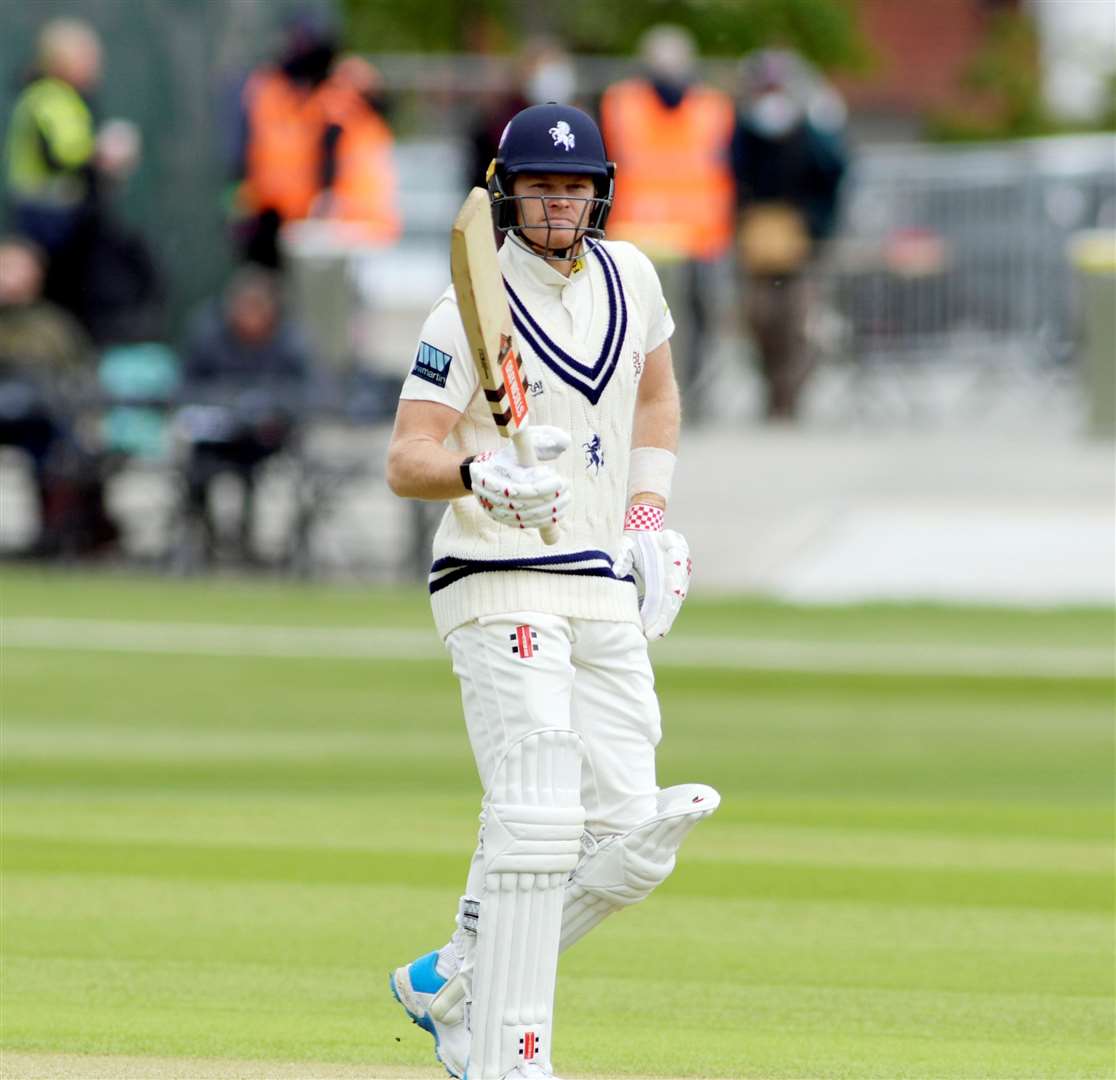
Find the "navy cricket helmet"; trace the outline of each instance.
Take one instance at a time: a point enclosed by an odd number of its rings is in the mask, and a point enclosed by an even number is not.
[[[488,168],[487,181],[496,229],[514,236],[519,224],[516,204],[524,198],[512,194],[512,182],[518,174],[564,174],[589,176],[594,184],[596,198],[585,200],[589,205],[584,234],[594,238],[602,238],[613,200],[615,165],[606,158],[603,140],[597,124],[588,114],[573,106],[549,103],[526,108],[515,115],[503,130],[495,159]]]

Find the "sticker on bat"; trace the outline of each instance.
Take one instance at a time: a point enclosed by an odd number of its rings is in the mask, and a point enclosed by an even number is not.
[[[504,385],[510,405],[513,418],[517,427],[521,426],[528,413],[527,399],[517,356],[511,342],[510,335],[501,334],[500,367]]]

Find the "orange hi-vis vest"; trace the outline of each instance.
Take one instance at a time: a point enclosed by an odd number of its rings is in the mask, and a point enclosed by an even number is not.
[[[735,187],[729,157],[735,114],[730,97],[714,89],[700,86],[689,88],[676,108],[667,108],[649,81],[631,78],[607,89],[601,103],[602,132],[607,150],[616,164],[615,198],[608,225],[608,237],[632,241],[653,256],[714,259],[727,252],[733,243],[735,219]]]
[[[400,234],[401,226],[397,205],[397,180],[393,154],[394,139],[386,122],[357,92],[346,86],[334,86],[327,82],[319,92],[326,123],[336,125],[342,129],[335,150],[336,169],[329,195],[327,216],[345,221],[359,228],[364,239],[374,244],[387,244],[395,241]]]
[[[327,81],[312,90],[297,86],[276,70],[253,74],[245,90],[249,129],[245,176],[240,195],[247,209],[256,213],[272,208],[284,222],[320,216],[352,223],[369,243],[387,243],[396,239],[401,229],[396,204],[396,176],[392,154],[393,137],[386,123],[353,89]],[[322,190],[326,130],[332,124],[342,129],[334,148],[335,168],[331,188]]]
[[[246,173],[240,196],[252,212],[274,210],[283,221],[303,219],[307,216],[320,189],[322,130],[322,110],[315,91],[295,84],[277,71],[265,70],[251,75],[244,92],[248,123],[248,142],[246,150]]]

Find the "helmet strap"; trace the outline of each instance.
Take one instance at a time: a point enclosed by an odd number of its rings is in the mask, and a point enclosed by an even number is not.
[[[580,256],[583,237],[579,237],[574,244],[562,249],[539,246],[521,234],[522,225],[508,230],[520,244],[532,253],[547,261],[571,261]]]
[[[522,249],[548,262],[555,263],[572,262],[584,254],[584,240],[589,236],[601,234],[590,224],[579,224],[580,236],[569,246],[562,248],[551,247],[538,244],[528,239],[523,233],[524,229],[540,230],[545,229],[548,235],[554,230],[550,223],[549,214],[544,211],[544,221],[533,225],[526,226],[521,222],[505,227],[503,231]],[[589,204],[581,217],[591,223],[593,219],[592,204],[598,200],[594,199],[586,200]],[[521,201],[534,200],[545,201],[536,196],[510,196],[508,201]]]

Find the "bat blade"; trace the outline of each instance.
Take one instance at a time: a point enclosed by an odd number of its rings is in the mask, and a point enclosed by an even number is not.
[[[520,360],[493,235],[490,205],[487,192],[475,187],[466,199],[453,225],[451,236],[451,271],[460,313],[483,390],[501,434],[509,438],[528,423],[528,410]]]
[[[473,188],[460,209],[451,229],[451,273],[461,317],[482,388],[501,436],[512,438],[519,463],[526,466],[538,464],[528,433],[529,411],[522,366],[496,248],[488,193],[483,188]],[[558,540],[558,527],[550,525],[540,530],[545,543],[552,544]]]

